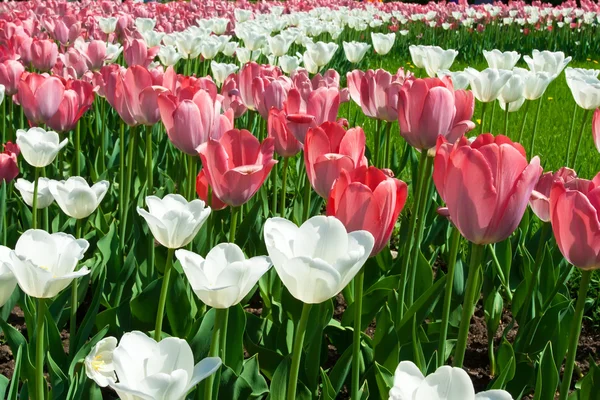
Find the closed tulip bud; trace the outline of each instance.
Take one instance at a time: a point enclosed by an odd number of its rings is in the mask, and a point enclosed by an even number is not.
[[[373,46],[376,53],[380,55],[384,55],[388,54],[391,50],[395,41],[395,32],[387,34],[379,33],[372,32],[371,35]]]
[[[525,55],[523,58],[532,72],[548,72],[555,78],[557,77],[571,60],[571,57],[565,57],[564,52],[552,52],[545,50],[543,51],[533,50],[532,56]]]
[[[284,218],[271,218],[266,221],[264,228],[264,238],[268,253],[275,268],[284,285],[295,298],[305,303],[314,304],[322,303],[339,293],[354,277],[360,270],[372,251],[374,243],[374,237],[367,231],[357,231],[349,233],[341,222],[334,217],[316,216],[306,221],[299,227]]]
[[[238,66],[234,64],[220,63],[216,63],[215,61],[211,61],[210,65],[211,67],[212,75],[217,85],[221,86],[225,80],[230,74],[234,73],[238,70]]]
[[[567,184],[577,178],[577,173],[573,170],[567,167],[563,167],[555,172],[547,172],[541,175],[533,191],[529,201],[529,205],[538,218],[543,221],[548,223],[550,220],[550,204],[549,199],[553,183],[556,180],[561,180]]]
[[[371,47],[368,43],[357,42],[353,41],[354,42],[343,42],[343,47],[346,57],[350,63],[359,63],[363,59],[367,52]]]
[[[446,203],[450,219],[464,237],[475,244],[487,244],[499,242],[509,237],[519,225],[525,211],[529,199],[542,171],[538,157],[534,157],[528,164],[523,146],[502,135],[495,137],[489,133],[478,137],[472,143],[463,136],[453,146],[440,136],[434,163],[433,180],[440,196]]]
[[[70,217],[77,219],[81,219],[86,218],[96,210],[109,189],[109,181],[100,181],[90,187],[84,178],[78,176],[74,176],[64,181],[49,180],[48,185],[50,192],[63,212]]]
[[[521,56],[518,52],[513,51],[509,51],[503,52],[497,49],[493,49],[495,50],[489,51],[484,50],[483,54],[488,64],[489,68],[511,70],[515,67]]]
[[[559,248],[564,257],[572,264],[581,269],[586,270],[600,269],[600,172],[592,181],[576,178],[566,182],[558,178],[553,182],[550,194],[550,219],[555,238]]]
[[[59,137],[57,133],[53,131],[46,131],[41,128],[34,127],[26,131],[21,129],[16,132],[17,138],[16,142],[25,160],[32,166],[41,168],[49,165],[53,162],[56,156],[61,149],[66,146],[68,139],[65,138],[62,142],[59,142]]]
[[[194,355],[189,345],[185,340],[173,337],[169,337],[157,342],[143,333],[138,331],[124,333],[117,347],[115,338],[107,338],[100,342],[85,359],[86,374],[100,386],[107,386],[114,390],[121,399],[137,400],[162,398],[172,400],[183,400],[192,389],[200,382],[217,371],[221,364],[221,360],[217,357],[208,357],[194,365]]]
[[[302,144],[296,139],[288,125],[289,125],[286,114],[284,110],[277,110],[276,108],[272,108],[269,112],[268,121],[267,120],[268,135],[274,139],[275,150],[281,157],[293,157],[302,150]]]
[[[49,206],[55,201],[49,189],[49,179],[41,176],[38,180],[38,188],[36,209],[43,209]],[[15,187],[20,193],[25,203],[32,208],[33,205],[34,183],[20,178],[15,182]]]
[[[505,85],[512,75],[511,71],[488,68],[482,71],[478,71],[471,67],[464,69],[468,74],[470,82],[470,86],[475,98],[481,102],[491,102],[497,99]]]
[[[179,249],[174,254],[180,262],[183,270],[194,292],[202,302],[214,308],[225,309],[240,303],[261,278],[271,267],[270,261],[265,255],[246,259],[242,251],[235,243],[223,243],[214,247],[208,252],[206,259],[190,251]]]
[[[74,280],[91,272],[85,267],[75,271],[78,261],[82,259],[90,244],[84,239],[76,239],[72,236],[62,233],[56,233],[50,234],[42,230],[31,229],[24,232],[18,239],[14,251],[0,245],[0,264],[4,263],[13,273],[22,291],[33,298],[51,298],[55,296],[68,286]]]
[[[347,131],[341,126],[334,122],[326,122],[319,126],[310,129],[306,135],[304,157],[307,176],[314,190],[323,198],[328,198],[333,183],[340,175],[342,170],[350,171],[361,166],[367,166],[367,160],[364,154],[366,141],[364,132],[361,127],[352,128]]]
[[[447,70],[450,68],[459,52],[453,49],[445,50],[438,46],[410,45],[409,49],[414,65],[420,68],[424,68],[429,77],[436,77],[438,70]]]
[[[116,29],[117,24],[118,20],[116,17],[99,17],[97,18],[98,24],[102,32],[108,35],[108,34],[113,33]]]
[[[188,203],[181,195],[168,194],[162,199],[155,196],[147,196],[145,200],[148,207],[148,211],[139,207],[137,209],[138,214],[145,219],[155,239],[163,246],[170,249],[177,249],[185,246],[191,242],[194,238],[211,213],[211,207],[206,207],[203,201],[196,199]]]
[[[0,155],[0,183],[3,181],[10,182],[16,178],[19,173],[19,169],[18,165],[17,158],[20,153],[18,146],[8,141],[4,146],[4,151]]]
[[[20,105],[22,106],[24,114],[32,125],[37,125],[45,122],[52,118],[60,106],[65,89],[63,82],[59,78],[52,76],[48,77],[41,75],[31,73],[19,81],[17,96]]]
[[[288,93],[292,86],[291,80],[286,76],[282,75],[274,79],[270,77],[258,77],[253,80],[252,85],[253,103],[255,108],[259,113],[263,119],[267,120],[269,111],[273,107],[280,110],[283,108],[288,96]]]
[[[372,167],[362,166],[350,172],[343,170],[331,189],[327,203],[327,216],[334,216],[341,221],[349,232],[360,230],[366,230],[374,236],[374,246],[370,256],[378,254],[388,243],[397,219],[405,204],[408,192],[407,185],[403,182],[390,176],[382,170]]]
[[[58,46],[53,41],[46,39],[41,40],[35,39],[31,45],[31,62],[35,68],[41,71],[49,71],[53,68],[56,63],[58,56]]]
[[[17,93],[18,87],[19,82],[24,71],[24,67],[20,62],[13,60],[6,60],[0,64],[0,84],[4,86],[6,95],[11,96]]]
[[[247,130],[232,129],[226,132],[220,140],[209,139],[206,143],[200,145],[198,149],[209,184],[218,198],[225,203],[231,206],[236,207],[245,203],[256,193],[268,176],[271,170],[277,161],[273,160],[274,148],[274,138],[267,138],[261,143]]]

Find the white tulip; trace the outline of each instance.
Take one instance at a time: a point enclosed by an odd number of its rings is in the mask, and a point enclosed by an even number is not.
[[[218,63],[214,62],[216,61],[211,61],[211,67],[212,75],[216,83],[220,86],[229,75],[236,72],[239,68],[236,64]]]
[[[73,218],[78,219],[86,218],[96,210],[109,189],[109,182],[104,180],[96,183],[90,187],[85,179],[79,176],[69,177],[66,181],[60,181],[50,180],[48,184],[50,192],[63,212],[67,215]]]
[[[521,97],[521,98],[515,101],[508,104],[508,112],[515,112],[519,110],[522,106],[524,103],[526,99],[525,97]],[[503,111],[506,110],[506,103],[502,101],[503,100],[499,97],[498,99],[500,107]]]
[[[469,76],[466,72],[462,71],[457,71],[455,72],[447,70],[440,70],[436,73],[439,78],[443,78],[444,76],[448,76],[452,81],[454,90],[467,89],[470,83]]]
[[[253,51],[260,50],[267,41],[267,37],[264,33],[260,33],[255,31],[245,31],[242,37],[241,37],[244,42],[245,47]]]
[[[86,364],[86,372],[88,376],[99,384],[104,383],[117,392],[118,397],[124,400],[139,400],[158,399],[181,400],[201,381],[218,370],[221,365],[221,359],[214,357],[205,358],[194,366],[194,356],[188,343],[184,340],[173,337],[165,338],[158,343],[141,332],[133,331],[123,335],[118,345],[111,352],[110,345],[115,342],[114,338],[103,345],[104,353],[96,353],[101,355],[99,362],[112,362],[113,372],[116,376],[116,381],[111,379],[110,374],[105,379],[99,378],[99,374],[94,371],[90,375]],[[105,368],[110,371],[111,366]]]
[[[84,362],[87,376],[95,382],[101,387],[106,387],[116,382],[116,378],[115,369],[113,361],[113,353],[117,346],[117,339],[113,337],[109,337],[101,340],[94,346],[88,356],[86,356]]]
[[[214,308],[224,309],[235,305],[242,301],[258,281],[271,267],[270,260],[264,256],[255,257],[246,259],[241,249],[233,243],[222,243],[211,249],[205,259],[199,255],[189,251],[180,249],[176,251],[175,255],[180,262],[183,270],[194,292],[202,302]]]
[[[594,77],[581,75],[577,75],[572,73],[567,76],[567,82],[575,101],[580,107],[586,110],[593,110],[600,107],[600,80]]]
[[[179,33],[176,37],[176,45],[179,52],[184,59],[192,58],[196,58],[200,54],[202,46],[202,37],[195,35],[188,31]]]
[[[162,32],[157,32],[153,30],[148,30],[150,31],[142,31],[141,35],[145,42],[148,48],[153,47],[160,45],[161,42],[164,35],[164,33]]]
[[[26,131],[22,129],[17,130],[16,134],[17,138],[16,141],[26,162],[35,167],[44,167],[52,163],[60,150],[67,145],[68,139],[66,138],[61,142],[59,142],[59,134],[53,131],[47,131],[37,126]]]
[[[0,246],[0,307],[4,306],[4,304],[8,301],[17,285],[17,281],[14,275],[5,260],[9,260],[11,250],[4,246]]]
[[[119,44],[117,44],[109,43],[106,50],[106,54],[105,63],[115,63],[117,59],[123,50],[123,47]]]
[[[169,45],[161,46],[158,52],[158,56],[162,64],[166,67],[175,65],[183,56],[177,51],[176,47]]]
[[[238,47],[238,42],[227,42],[223,47],[221,51],[223,54],[229,57],[232,57],[235,53]]]
[[[54,198],[50,192],[48,182],[49,184],[49,179],[41,176],[38,180],[38,188],[36,209],[43,209],[54,203]],[[33,205],[34,183],[21,178],[18,178],[15,184],[15,187],[20,193],[25,203],[32,208]]]
[[[279,57],[286,55],[292,42],[282,35],[280,34],[268,38],[269,47],[271,51],[274,56]]]
[[[533,50],[532,57],[526,55],[523,58],[532,72],[549,72],[555,77],[559,75],[566,66],[571,61],[571,57],[565,57],[564,52],[551,52],[545,50],[541,52],[537,50]]]
[[[445,400],[449,399],[472,400],[513,400],[511,395],[507,392],[503,390],[492,390],[475,394],[473,385],[467,373],[462,368],[455,368],[448,366],[443,366],[437,369],[434,373],[424,377],[416,365],[409,361],[401,361],[394,374],[394,385],[389,394],[389,400]]]
[[[299,227],[284,218],[271,218],[266,221],[264,228],[265,243],[272,262],[283,283],[294,297],[306,303],[316,304],[325,301],[340,292],[360,270],[369,256],[374,245],[374,238],[368,231],[347,232],[343,224],[334,217],[314,216]]]
[[[90,271],[85,267],[75,271],[78,262],[83,256],[89,245],[85,239],[76,239],[71,235],[63,233],[56,233],[50,234],[42,230],[31,229],[24,232],[19,238],[13,251],[1,245],[0,262],[4,262],[13,273],[22,291],[33,298],[50,298],[55,296],[70,284],[72,280],[88,274]]]
[[[205,39],[202,44],[200,48],[200,52],[205,60],[211,60],[218,54],[221,49],[221,44],[219,40],[213,39],[209,38]]]
[[[510,77],[502,89],[498,97],[499,101],[503,103],[512,103],[517,101],[524,97],[524,93],[525,83],[521,75],[512,72]]]
[[[234,12],[234,16],[236,20],[238,23],[242,23],[250,19],[253,14],[254,13],[250,10],[240,9],[235,9]]]
[[[229,22],[230,22],[228,18],[213,18],[212,20],[211,18],[212,25],[211,29],[213,33],[217,35],[221,35],[225,33],[227,29]]]
[[[319,68],[329,63],[338,49],[338,44],[332,42],[326,43],[320,41],[312,44],[307,44],[306,48],[309,55],[311,59]]]
[[[488,68],[482,71],[478,71],[470,67],[465,69],[469,76],[470,86],[475,98],[482,102],[491,102],[497,99],[506,83],[512,75],[511,71]]]
[[[600,72],[600,70],[593,69],[575,68],[570,68],[570,67],[565,70],[565,73],[566,79],[575,78],[597,78]]]
[[[117,24],[118,20],[116,17],[98,17],[97,20],[101,31],[107,35],[114,32],[116,29]]]
[[[535,100],[539,98],[543,95],[547,88],[554,78],[553,75],[548,72],[533,72],[523,68],[517,67],[513,69],[513,74],[517,74],[521,76],[525,84],[523,94],[525,99],[530,100]]]
[[[302,59],[304,66],[304,67],[309,73],[314,74],[318,73],[319,71],[319,67],[314,61],[311,57],[309,52],[305,51],[303,55],[303,59]]]
[[[249,49],[245,48],[238,48],[236,51],[236,57],[238,60],[240,64],[245,64],[248,62],[257,60],[261,53],[261,51],[260,50],[250,51]]]
[[[291,73],[299,68],[301,63],[301,59],[299,57],[293,56],[283,55],[285,56],[280,57],[278,61],[281,68],[283,72],[287,74],[291,74]]]
[[[195,199],[188,203],[181,195],[175,194],[168,194],[162,199],[155,196],[146,196],[146,202],[149,212],[139,207],[137,209],[138,214],[145,219],[155,239],[162,245],[171,249],[177,249],[185,246],[191,242],[209,216],[211,211],[210,207],[205,207],[205,203],[199,199]]]
[[[136,18],[135,23],[136,29],[141,33],[153,30],[156,24],[156,20],[151,18]]]
[[[438,46],[410,45],[409,49],[414,65],[420,68],[424,68],[429,77],[435,77],[439,70],[447,70],[450,68],[459,52],[453,49],[445,50]]]
[[[353,41],[354,42],[343,42],[343,47],[345,55],[349,62],[354,63],[359,63],[363,59],[367,52],[371,47],[368,43],[357,42]]]
[[[376,53],[380,55],[384,55],[388,54],[391,50],[394,44],[395,40],[395,32],[389,33],[390,34],[376,33],[372,32],[371,35],[373,46]]]
[[[490,68],[512,70],[516,64],[519,60],[521,56],[517,51],[511,51],[503,52],[497,49],[493,49],[495,50],[489,51],[484,50],[483,54]]]

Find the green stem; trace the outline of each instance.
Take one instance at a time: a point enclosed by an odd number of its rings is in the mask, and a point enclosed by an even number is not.
[[[32,202],[32,227],[33,229],[37,229],[37,211],[38,195],[38,191],[39,175],[40,171],[38,167],[34,167],[34,190]]]
[[[410,216],[408,231],[409,236],[408,241],[405,241],[401,268],[400,272],[399,289],[398,317],[397,322],[398,323],[403,320],[404,310],[404,304],[406,289],[406,284],[411,251],[414,244],[414,235],[416,222],[421,195],[421,184],[422,178],[425,172],[425,165],[427,161],[427,156],[425,151],[422,151],[419,163],[416,184],[415,184],[413,209]],[[408,147],[407,150],[411,151]]]
[[[390,167],[391,157],[390,151],[392,147],[391,140],[391,132],[392,124],[391,122],[387,122],[385,128],[385,148],[384,159],[382,164],[382,168],[385,168]]]
[[[273,216],[277,215],[278,193],[277,188],[278,190],[277,183],[277,165],[275,165],[271,172],[272,195],[271,202],[271,211]]]
[[[509,109],[510,103],[506,103],[508,104],[505,104],[504,127],[504,134],[505,136],[509,136],[508,133],[509,113]]]
[[[135,158],[134,157],[136,151],[137,143],[137,132],[135,127],[131,127],[130,132],[130,139],[128,148],[127,161],[127,171],[125,192],[125,196],[123,200],[124,210],[121,231],[121,246],[122,252],[124,255],[125,244],[125,240],[127,223],[126,221],[128,216],[129,206],[131,200],[132,182],[133,166]]]
[[[580,129],[578,141],[576,146],[575,151],[573,162],[573,169],[576,169],[577,165],[577,160],[581,145],[583,137],[583,132],[585,128],[586,124],[587,118],[590,112],[590,110],[584,110],[581,127]]]
[[[525,302],[522,310],[523,314],[522,321],[527,321],[533,300],[533,293],[536,286],[543,261],[545,245],[548,235],[551,230],[551,224],[548,222],[543,222],[540,232],[536,254],[534,268],[530,279],[527,286],[527,294],[525,298]]]
[[[154,187],[153,180],[153,159],[152,126],[146,126],[146,152],[145,156],[146,162],[147,192],[146,191],[147,196],[152,195]],[[147,266],[148,279],[150,280],[154,277],[155,263],[155,259],[154,238],[149,229],[148,228],[147,243],[147,249],[148,253]]]
[[[484,132],[485,120],[485,116],[486,110],[488,103],[483,102],[485,103],[482,104],[481,121],[480,130],[480,134],[483,134]]]
[[[75,150],[74,175],[76,176],[80,176],[81,171],[80,162],[80,157],[79,157],[81,145],[80,138],[81,125],[81,121],[78,121],[76,125],[75,132],[75,136],[74,140]]]
[[[172,262],[173,256],[175,249],[168,249],[168,252],[164,272],[160,295],[159,299],[158,308],[156,319],[155,329],[154,336],[155,341],[160,341],[162,332],[162,326],[167,295],[169,286],[170,276],[172,268]]]
[[[566,152],[564,165],[568,167],[569,166],[571,145],[574,129],[578,106],[576,102],[573,109],[570,131],[567,146],[567,150]]]
[[[381,132],[380,125],[381,121],[377,119],[376,121],[375,119],[375,133],[374,137],[373,156],[374,165],[377,167],[381,166],[380,165],[380,152],[381,136]]]
[[[305,303],[303,306],[301,317],[297,327],[292,353],[292,362],[290,372],[290,376],[287,394],[287,400],[296,400],[296,393],[298,376],[302,354],[303,345],[311,307],[311,304]]]
[[[304,195],[303,202],[304,204],[303,217],[302,221],[307,221],[310,215],[310,210],[311,194],[312,188],[310,180],[308,176],[306,174],[306,178],[304,190]]]
[[[100,104],[100,113],[102,122],[98,124],[98,130],[100,135],[101,141],[100,174],[104,173],[106,169],[105,159],[107,151],[106,144],[106,137],[105,126],[106,122],[105,109],[105,101],[99,98]]]
[[[70,321],[70,333],[71,343],[74,343],[76,332],[76,316],[78,304],[78,280],[74,279],[72,282],[71,291],[71,298]],[[76,219],[76,239],[82,239],[82,233],[83,219]],[[70,355],[74,356],[74,353]]]
[[[500,263],[495,252],[495,248],[493,244],[488,245],[492,257],[493,265],[500,280],[501,284],[504,288],[506,293],[509,300],[512,301],[513,296],[508,282],[501,267]]]
[[[46,299],[42,298],[38,299],[37,321],[36,344],[36,388],[37,400],[41,400],[45,399],[46,383],[44,376],[44,359],[45,355],[44,346],[44,341],[45,335],[44,330],[46,306]]]
[[[522,143],[522,140],[525,126],[529,110],[531,102],[530,100],[527,100],[525,106],[525,111],[521,125],[520,132],[518,140],[519,143]]]
[[[285,205],[286,207],[286,200],[287,180],[287,176],[289,160],[289,157],[284,157],[282,176],[282,189],[280,199],[280,214],[282,218],[285,218],[286,210]]]
[[[223,325],[227,320],[227,309],[215,309],[214,325],[211,337],[211,343],[209,353],[209,357],[220,357],[220,349],[221,337],[226,335],[222,334]],[[215,374],[211,374],[207,379],[204,390],[204,400],[212,400],[213,396],[213,390],[215,378]],[[218,382],[217,384],[217,391],[218,389]]]
[[[187,191],[188,201],[192,201],[196,196],[195,186],[196,180],[196,158],[192,155],[188,155],[188,164]]]
[[[8,217],[6,211],[7,193],[7,189],[8,183],[4,180],[0,180],[0,220],[2,221],[0,227],[2,229],[1,242],[0,242],[3,246],[7,246],[7,235],[8,223],[7,221]]]
[[[240,207],[231,207],[231,219],[230,223],[229,240],[230,243],[235,243],[236,232],[237,226],[237,217],[239,213],[240,209]]]
[[[448,262],[446,284],[441,327],[438,349],[438,367],[444,365],[446,358],[446,344],[451,305],[453,289],[454,272],[460,240],[461,236],[459,230],[454,227],[453,226],[452,231],[450,247],[450,252]]]
[[[492,133],[493,135],[493,128],[494,118],[496,106],[496,102],[495,100],[492,104],[492,111],[490,119],[489,129],[489,133]],[[482,121],[483,123],[483,120]]]
[[[567,356],[563,377],[560,388],[560,395],[559,400],[566,400],[568,396],[571,383],[577,349],[581,328],[587,294],[593,271],[591,270],[581,270],[582,274],[580,284],[573,322],[571,326]]]
[[[529,152],[530,159],[533,156],[535,139],[537,131],[539,119],[541,108],[543,102],[543,98],[538,99],[538,105],[536,113],[533,132],[532,136],[531,145]]]
[[[352,364],[352,375],[351,396],[352,400],[359,400],[360,378],[360,364],[361,356],[360,358],[361,325],[363,293],[364,275],[364,268],[362,268],[355,277],[354,280],[354,288],[355,296],[353,341]]]
[[[119,219],[121,229],[125,223],[124,218],[124,207],[125,199],[124,195],[125,191],[125,130],[125,123],[121,121],[119,141],[120,150],[119,155]]]
[[[464,299],[461,319],[455,352],[454,363],[454,367],[462,368],[464,360],[469,330],[470,322],[473,315],[475,302],[477,301],[478,290],[479,286],[477,281],[479,277],[485,246],[472,243],[471,258]]]
[[[2,117],[2,138],[0,143],[6,143],[6,127],[7,123],[6,114],[6,101],[3,101],[1,105]]]

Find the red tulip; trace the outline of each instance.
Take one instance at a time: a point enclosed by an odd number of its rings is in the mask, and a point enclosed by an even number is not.
[[[446,203],[450,219],[465,238],[476,244],[487,244],[499,242],[510,236],[520,223],[529,199],[542,171],[538,157],[534,157],[528,164],[523,146],[502,135],[495,137],[489,133],[480,136],[472,143],[463,136],[453,145],[442,136],[438,137],[437,151],[434,162],[433,180],[440,196]]]
[[[364,155],[365,149],[365,134],[361,127],[352,128],[347,131],[340,125],[334,122],[326,122],[319,126],[309,129],[306,137],[304,154],[306,171],[310,182],[314,190],[323,198],[328,198],[333,183],[340,175],[342,170],[350,171],[361,166],[367,166],[367,160]]]
[[[66,83],[62,100],[56,113],[45,123],[52,129],[58,132],[65,132],[74,129],[77,123],[87,110],[91,108],[94,98],[93,88],[91,84],[80,80],[71,80]]]
[[[41,71],[50,71],[56,63],[58,56],[58,46],[53,41],[49,40],[41,40],[35,39],[31,44],[31,62],[33,66],[37,69]]]
[[[597,109],[594,113],[593,117],[592,126],[592,133],[595,145],[598,151],[600,152],[600,109]]]
[[[10,142],[7,142],[4,146],[4,151],[0,155],[0,185],[2,181],[9,182],[15,179],[19,175],[19,170],[17,161],[17,157],[20,153],[19,149],[17,145]]]
[[[239,73],[239,78],[238,85],[241,99],[246,107],[251,110],[255,110],[253,90],[253,82],[256,77],[269,77],[276,78],[282,75],[280,69],[276,67],[265,65],[260,65],[255,62],[249,62],[243,66]]]
[[[565,182],[559,179],[554,181],[550,195],[550,218],[554,234],[559,248],[564,257],[572,264],[584,270],[600,269],[600,173],[598,173],[592,181],[581,179],[574,179],[569,182]]]
[[[407,197],[407,185],[402,181],[389,176],[385,171],[372,167],[362,166],[350,172],[342,169],[340,177],[335,181],[329,194],[327,205],[327,216],[334,216],[341,221],[349,232],[359,230],[367,230],[375,237],[375,245],[370,256],[378,254],[386,245],[389,241],[396,221],[405,204]]]
[[[213,211],[221,210],[227,207],[227,204],[223,203],[215,194],[214,191],[212,192],[211,201],[208,201],[208,196],[209,186],[208,181],[206,177],[204,169],[198,174],[196,181],[196,192],[199,198],[209,205]]]
[[[14,95],[17,91],[19,82],[22,75],[24,71],[24,67],[20,62],[13,60],[6,60],[0,64],[0,84],[5,85],[5,95],[10,96]]]
[[[302,145],[295,137],[289,128],[285,110],[279,110],[275,108],[271,108],[268,119],[268,135],[274,139],[275,150],[281,157],[292,157],[301,151]]]
[[[529,204],[532,210],[541,221],[550,222],[550,204],[549,199],[552,185],[555,180],[559,179],[566,183],[568,183],[578,177],[575,171],[567,167],[563,167],[555,172],[547,172],[542,174],[535,187],[529,200]]]
[[[474,110],[474,98],[472,92],[461,90],[455,92],[450,82],[446,83],[436,78],[408,80],[401,88],[398,104],[398,113],[401,136],[412,146],[421,150],[425,150],[435,147],[438,136],[444,136],[452,144],[467,131],[475,127],[474,123],[470,121]]]
[[[198,151],[202,160],[208,182],[213,189],[214,194],[223,202],[231,206],[236,207],[245,203],[256,193],[267,177],[272,168],[278,161],[273,160],[274,148],[274,140],[270,138],[265,139],[262,144],[247,130],[232,129],[226,132],[220,140],[211,139],[199,146]]]
[[[19,82],[18,87],[17,98],[19,103],[22,107],[25,115],[32,125],[36,125],[44,123],[54,116],[59,107],[62,100],[65,88],[62,82],[59,78],[50,76],[50,77],[33,73],[29,73],[26,77]]]

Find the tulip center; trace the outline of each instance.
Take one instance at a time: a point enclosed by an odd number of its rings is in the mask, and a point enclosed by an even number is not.
[[[263,167],[260,165],[245,165],[234,168],[235,171],[240,173],[244,175],[249,175],[254,173],[260,170]]]
[[[98,371],[105,365],[105,361],[101,359],[101,357],[102,356],[98,355],[97,356],[96,355],[91,363],[92,368],[96,371]]]
[[[344,157],[344,155],[336,153],[328,153],[323,156],[328,160],[336,160],[340,159]]]

